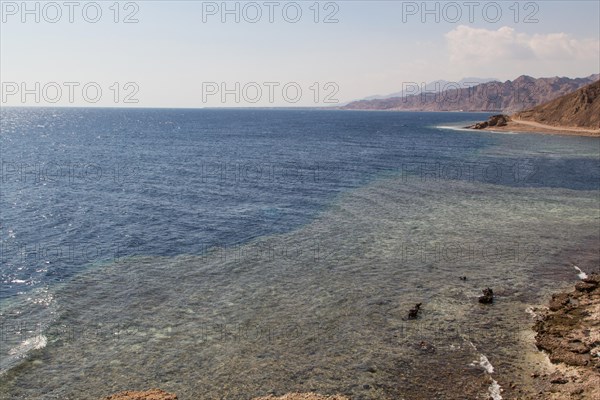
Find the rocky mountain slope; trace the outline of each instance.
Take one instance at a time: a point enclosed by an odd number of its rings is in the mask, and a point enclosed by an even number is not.
[[[452,89],[437,93],[423,93],[411,96],[382,99],[354,101],[341,108],[351,110],[379,110],[402,111],[501,111],[505,113],[511,113],[531,108],[572,92],[599,79],[599,75],[594,75],[584,78],[570,78],[562,77],[542,78],[538,79],[523,75],[512,81],[484,83],[470,88]]]
[[[519,112],[511,117],[515,120],[532,121],[547,125],[571,127],[578,127],[596,129],[600,129],[600,80],[574,92],[528,110]]]

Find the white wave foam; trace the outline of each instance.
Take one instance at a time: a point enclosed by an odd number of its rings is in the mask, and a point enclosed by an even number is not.
[[[443,129],[461,131],[473,131],[473,129],[470,129],[462,127],[456,126],[451,126],[442,125],[438,126],[435,126],[435,128],[439,129]]]
[[[581,279],[587,279],[588,277],[589,276],[578,267],[574,265],[573,266],[578,272],[578,277]]]
[[[27,339],[17,346],[9,350],[9,354],[14,355],[22,355],[32,350],[37,350],[46,347],[47,343],[47,338],[43,335],[39,335]]]
[[[480,354],[479,365],[486,370],[487,373],[491,374],[494,372],[494,368],[492,364],[491,364],[486,356],[482,354]]]
[[[525,310],[525,312],[531,316],[533,318],[537,318],[537,314],[532,306],[528,306]]]
[[[502,389],[496,380],[492,379],[492,383],[488,388],[488,393],[491,399],[496,400],[503,400],[501,395]],[[479,355],[480,357],[479,361],[474,361],[471,365],[478,365],[482,367],[487,373],[491,375],[494,371],[494,367],[489,361],[489,360],[485,355],[480,353]],[[469,340],[465,338],[469,345],[477,352],[477,347]]]
[[[496,380],[492,380],[492,384],[488,387],[488,392],[490,396],[493,400],[502,400],[501,392],[502,390],[500,386]]]
[[[473,133],[476,132],[491,132],[501,134],[513,135],[517,135],[521,133],[520,132],[510,131],[488,130],[479,130],[461,127],[457,126],[453,126],[439,125],[440,126],[435,126],[435,128],[440,129],[452,130],[457,131],[465,131]]]

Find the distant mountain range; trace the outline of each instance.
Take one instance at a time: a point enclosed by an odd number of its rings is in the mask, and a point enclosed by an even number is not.
[[[555,126],[576,127],[595,129],[600,129],[600,81],[597,81],[574,92],[528,110],[519,112],[512,116],[514,119],[537,122],[543,124]]]
[[[535,78],[524,75],[512,81],[508,80],[504,82],[495,81],[482,83],[471,87],[460,88],[459,82],[453,85],[446,84],[450,89],[437,92],[427,90],[416,94],[407,95],[403,97],[394,97],[378,99],[355,101],[339,108],[350,110],[379,110],[402,111],[483,111],[511,113],[534,107],[575,91],[600,79],[600,75],[596,74],[588,77],[574,79],[565,77]],[[403,93],[409,92],[405,89]]]
[[[367,97],[362,100],[378,100],[396,97],[402,97],[419,94],[424,91],[427,92],[442,92],[454,88],[466,88],[476,86],[483,83],[498,81],[497,79],[491,78],[485,78],[467,77],[469,78],[464,78],[457,82],[442,80],[437,80],[429,83],[407,82],[403,83],[402,91],[393,93],[388,95],[378,95]]]

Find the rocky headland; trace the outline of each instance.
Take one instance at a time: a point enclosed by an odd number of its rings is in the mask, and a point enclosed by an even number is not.
[[[498,128],[507,126],[511,119],[509,115],[497,114],[499,115],[494,115],[488,118],[488,120],[486,121],[476,123],[465,128],[472,129],[484,129],[494,127]]]
[[[574,92],[533,108],[518,112],[511,115],[492,115],[488,120],[465,127],[471,129],[484,129],[496,131],[528,132],[554,134],[562,134],[586,136],[600,136],[600,81],[597,81]]]

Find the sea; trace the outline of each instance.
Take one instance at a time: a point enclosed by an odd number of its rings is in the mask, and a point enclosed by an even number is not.
[[[584,275],[600,270],[600,139],[588,137],[470,131],[460,127],[486,119],[488,114],[276,109],[1,108],[0,118],[0,399],[98,399],[123,390],[165,389],[184,399],[242,399],[293,392],[339,393],[354,399],[501,399],[527,370],[532,348],[533,307],[544,304],[553,292],[571,286]],[[479,304],[478,298],[485,287],[494,289],[494,304]],[[408,310],[421,303],[417,319],[408,318]]]

